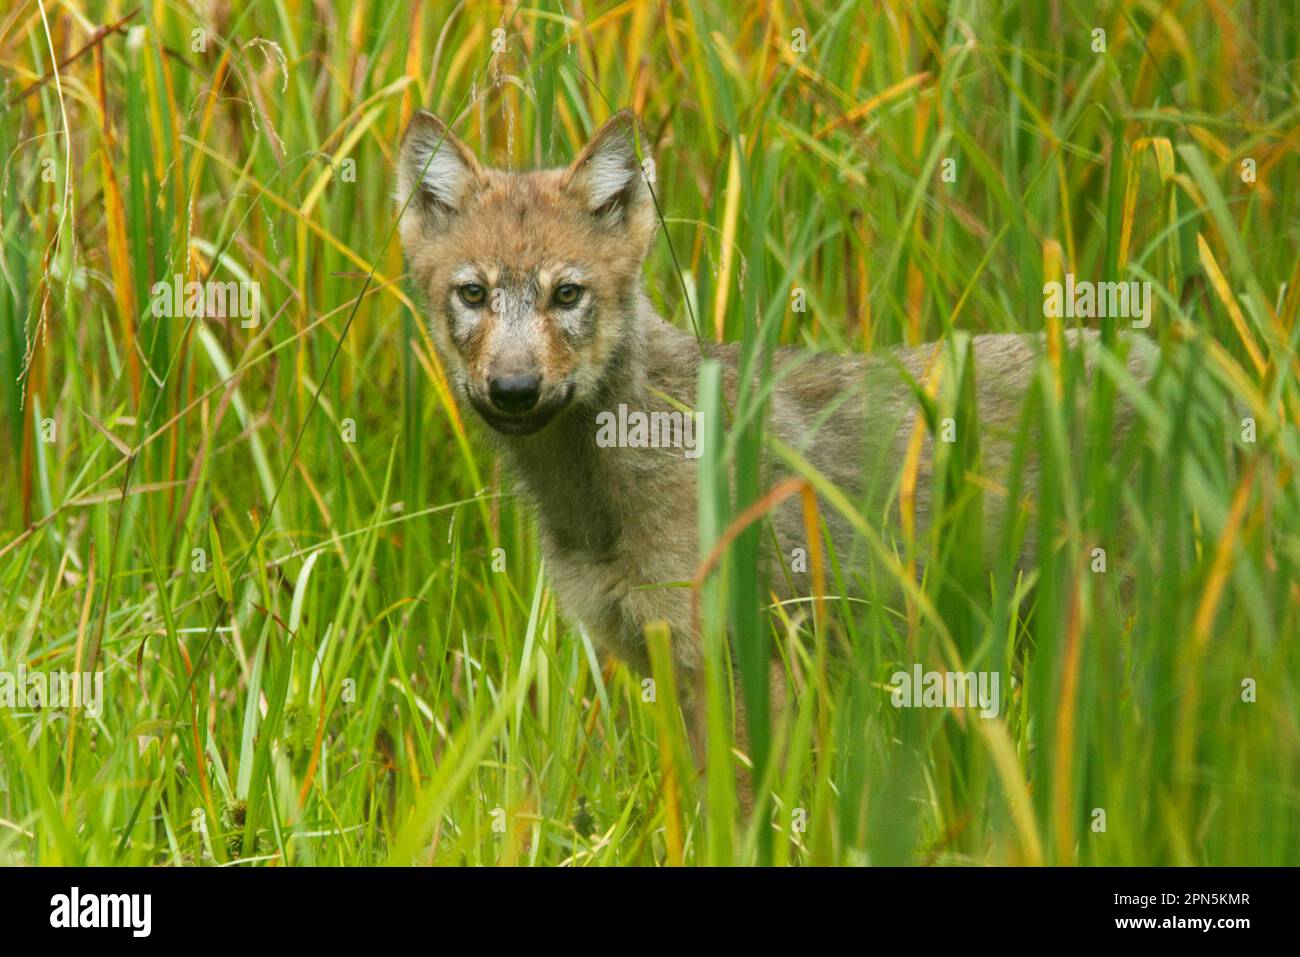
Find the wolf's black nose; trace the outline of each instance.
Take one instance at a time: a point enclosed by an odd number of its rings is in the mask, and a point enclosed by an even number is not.
[[[492,404],[502,411],[510,413],[518,413],[528,411],[537,403],[540,393],[541,377],[535,374],[507,375],[492,378],[489,383],[489,393]]]

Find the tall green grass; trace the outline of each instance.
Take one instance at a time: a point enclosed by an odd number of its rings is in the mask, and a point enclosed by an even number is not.
[[[268,1],[241,5],[21,4],[0,16],[0,438],[0,670],[104,669],[104,712],[0,708],[0,862],[48,864],[895,864],[1294,864],[1300,861],[1300,672],[1296,311],[1300,296],[1295,9],[1276,3],[722,3],[466,4]],[[941,377],[916,384],[927,431],[951,416],[960,441],[935,445],[935,530],[919,536],[894,529],[763,431],[764,387],[724,408],[714,367],[701,374],[701,553],[725,543],[697,589],[708,668],[709,764],[697,773],[686,742],[662,634],[650,633],[655,693],[565,621],[548,587],[528,511],[472,426],[452,406],[435,353],[404,289],[390,203],[394,152],[406,116],[423,104],[495,164],[512,167],[563,164],[613,108],[632,105],[648,127],[663,226],[645,275],[661,314],[707,338],[742,342],[742,363],[761,369],[775,343],[858,352],[945,339]],[[967,333],[1062,331],[1043,318],[1043,283],[1062,277],[1151,281],[1160,369],[1150,388],[1137,388],[1111,358],[1089,386],[1068,354],[1047,350],[1023,410],[1020,453],[1041,458],[1040,490],[1002,529],[981,522],[989,496],[1019,493],[982,483]],[[753,465],[770,456],[806,483],[810,532],[836,511],[861,531],[872,559],[857,577],[818,534],[806,601],[776,605],[758,572],[766,494]],[[891,706],[889,676],[913,665],[1000,671],[1006,694],[1001,716]],[[261,324],[152,317],[150,288],[174,275],[261,283]],[[785,709],[768,703],[767,660],[775,652],[796,691]],[[1030,576],[1014,576],[1014,547],[1031,528],[1042,545]],[[756,813],[740,814],[734,763],[755,779]],[[1139,411],[1126,436],[1112,427],[1120,398]],[[916,464],[892,477],[905,510]]]

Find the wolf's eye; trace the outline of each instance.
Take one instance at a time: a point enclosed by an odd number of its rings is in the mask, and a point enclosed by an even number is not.
[[[458,293],[463,302],[468,306],[475,307],[482,305],[485,301],[487,296],[487,291],[484,286],[476,283],[466,283],[458,287]]]
[[[560,285],[556,290],[553,297],[556,304],[563,307],[571,307],[577,304],[583,296],[583,287],[570,283]]]

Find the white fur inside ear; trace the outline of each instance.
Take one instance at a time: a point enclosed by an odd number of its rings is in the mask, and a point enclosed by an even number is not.
[[[430,157],[434,144],[422,144],[414,158],[414,170],[417,175],[423,169],[422,185],[440,203],[454,210],[467,183],[469,172],[452,147],[444,141]]]
[[[591,209],[595,210],[604,206],[612,199],[627,188],[636,169],[625,144],[614,142],[590,156],[586,163],[585,176],[585,185]]]

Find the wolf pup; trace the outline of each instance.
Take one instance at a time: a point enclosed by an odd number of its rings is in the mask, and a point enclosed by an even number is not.
[[[402,142],[396,171],[400,234],[414,288],[427,309],[432,335],[457,398],[480,415],[537,508],[546,564],[563,609],[581,621],[598,643],[641,670],[649,668],[644,629],[652,622],[667,622],[693,740],[702,741],[699,700],[701,651],[692,621],[691,591],[666,584],[692,580],[698,564],[695,455],[671,442],[609,442],[609,420],[675,412],[666,395],[693,409],[698,367],[703,357],[720,359],[728,402],[736,398],[737,347],[704,344],[660,318],[643,292],[641,273],[656,227],[655,205],[635,149],[637,123],[629,111],[614,115],[567,168],[515,173],[487,168],[435,117],[422,110],[413,116]],[[878,503],[881,515],[896,507],[893,487],[914,428],[917,404],[907,380],[922,381],[939,350],[925,346],[852,356],[820,355],[784,348],[775,356],[768,428],[838,485]],[[1044,336],[986,335],[973,338],[981,465],[994,483],[1008,474],[1022,404]],[[782,599],[790,597],[780,560],[805,541],[802,517],[793,499],[771,516],[779,548],[769,546],[770,582]],[[931,449],[925,440],[914,502],[918,534],[929,525]],[[1145,379],[1155,351],[1149,340],[1134,340],[1127,356],[1130,374]],[[984,512],[988,529],[1002,529],[1006,500],[989,494]],[[833,508],[822,510],[837,548],[852,538]],[[1067,346],[1096,352],[1095,334],[1067,334]],[[1022,486],[1031,496],[1037,487],[1036,465],[1024,468]],[[1033,555],[1032,521],[1021,558]]]

